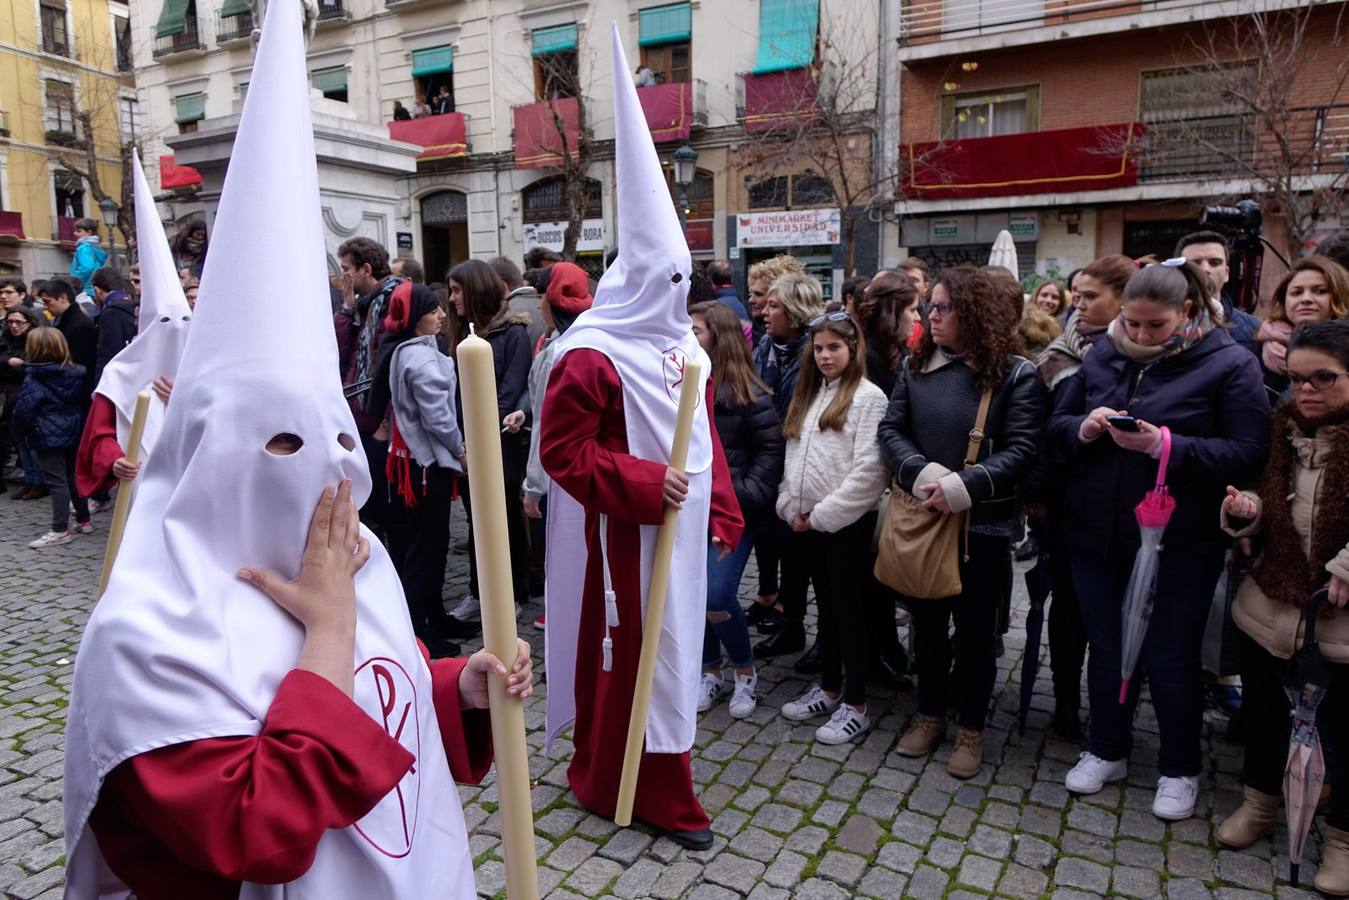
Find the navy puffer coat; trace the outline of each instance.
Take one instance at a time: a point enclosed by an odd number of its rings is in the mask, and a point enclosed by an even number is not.
[[[24,365],[26,375],[11,415],[12,424],[34,450],[74,447],[79,444],[83,422],[82,401],[82,386],[85,375],[85,368],[77,364],[65,366],[51,362]]]

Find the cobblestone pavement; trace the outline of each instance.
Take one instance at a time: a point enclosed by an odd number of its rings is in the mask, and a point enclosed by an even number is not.
[[[831,747],[813,743],[813,727],[785,722],[776,710],[806,685],[786,664],[761,669],[761,705],[751,718],[736,722],[722,703],[703,716],[692,768],[717,836],[711,851],[691,853],[642,829],[620,829],[579,809],[566,787],[567,742],[547,756],[542,752],[544,709],[542,684],[527,710],[542,894],[555,898],[607,896],[673,898],[916,898],[996,896],[1224,898],[1316,896],[1288,888],[1284,832],[1243,853],[1220,851],[1213,838],[1214,823],[1239,802],[1240,750],[1222,738],[1223,720],[1211,714],[1205,730],[1206,773],[1197,817],[1168,825],[1149,814],[1155,778],[1156,723],[1148,705],[1138,715],[1136,762],[1127,781],[1088,799],[1070,799],[1062,782],[1079,749],[1046,735],[1050,697],[1045,664],[1028,733],[1018,738],[1014,727],[1025,598],[1020,589],[1006,653],[999,661],[998,693],[980,777],[961,784],[944,771],[947,743],[932,761],[904,759],[893,752],[897,734],[916,709],[913,695],[876,692],[871,702],[876,728],[860,743]],[[0,496],[0,891],[21,900],[59,898],[64,859],[61,813],[61,744],[71,667],[98,573],[109,516],[95,516],[97,532],[65,547],[33,552],[24,544],[44,530],[47,501],[20,502]],[[483,787],[461,788],[479,889],[486,896],[505,894],[491,779]],[[448,596],[464,592],[466,557],[451,554]],[[521,632],[541,651],[543,637],[529,625],[538,609],[524,609]],[[464,522],[457,509],[453,533],[462,539]],[[1316,869],[1310,861],[1302,867],[1306,885]]]

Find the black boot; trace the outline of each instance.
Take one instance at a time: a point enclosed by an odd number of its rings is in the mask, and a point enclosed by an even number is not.
[[[804,624],[797,622],[784,622],[781,630],[759,642],[754,648],[754,657],[762,659],[771,658],[783,654],[797,652],[805,648],[805,639]]]
[[[817,674],[821,669],[821,665],[817,640],[799,657],[793,667],[794,671],[799,674]]]
[[[1053,731],[1060,737],[1069,741],[1081,741],[1083,733],[1080,718],[1080,697],[1076,692],[1070,693],[1064,692],[1056,695],[1055,709],[1052,724]]]
[[[700,829],[691,831],[679,831],[663,830],[662,833],[671,840],[688,850],[695,851],[702,851],[710,849],[713,844],[713,832],[709,829]]]

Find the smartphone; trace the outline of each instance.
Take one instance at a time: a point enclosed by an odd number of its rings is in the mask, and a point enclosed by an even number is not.
[[[1135,433],[1140,431],[1137,419],[1131,416],[1121,415],[1116,416],[1109,416],[1108,421],[1111,427],[1115,428],[1121,431]]]

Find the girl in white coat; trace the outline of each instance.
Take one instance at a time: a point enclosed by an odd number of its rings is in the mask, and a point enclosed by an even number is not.
[[[776,508],[779,517],[790,524],[794,538],[790,551],[806,561],[816,598],[821,680],[798,698],[783,705],[783,716],[798,721],[829,713],[831,719],[817,729],[816,739],[827,744],[845,743],[870,729],[865,690],[869,658],[863,597],[873,563],[869,549],[876,520],[876,505],[888,479],[878,446],[878,427],[888,403],[883,391],[866,379],[864,335],[847,312],[837,311],[820,315],[809,323],[809,342],[783,428],[786,444],[785,468]]]

